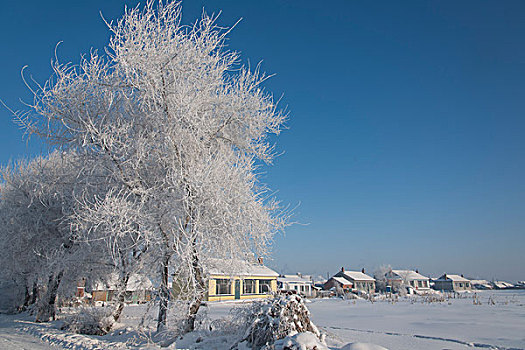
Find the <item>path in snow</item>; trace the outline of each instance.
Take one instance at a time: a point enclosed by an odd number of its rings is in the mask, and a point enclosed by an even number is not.
[[[56,347],[44,342],[38,338],[20,330],[20,328],[24,327],[24,322],[20,320],[20,315],[10,315],[0,314],[0,349],[7,350],[48,350],[57,349]]]

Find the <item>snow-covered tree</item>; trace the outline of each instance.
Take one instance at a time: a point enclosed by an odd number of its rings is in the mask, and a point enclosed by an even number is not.
[[[46,321],[55,317],[55,301],[63,278],[77,278],[69,274],[82,258],[76,254],[78,246],[66,220],[73,210],[75,189],[83,185],[79,175],[79,167],[74,154],[55,152],[46,157],[38,157],[30,161],[19,161],[14,165],[1,168],[2,189],[0,201],[1,240],[0,257],[5,275],[20,282],[25,291],[24,307],[38,301],[37,320]],[[37,294],[43,288],[44,294]]]
[[[205,293],[206,278],[204,271],[210,258],[250,260],[266,255],[274,233],[283,228],[285,219],[278,204],[258,178],[258,169],[263,164],[270,164],[274,154],[267,135],[279,133],[285,119],[271,96],[260,86],[267,76],[239,65],[239,53],[226,50],[224,43],[228,32],[215,25],[216,18],[205,15],[191,26],[181,25],[181,5],[177,2],[149,2],[142,8],[127,9],[125,15],[114,24],[108,24],[113,35],[103,57],[94,51],[77,66],[54,62],[54,77],[35,92],[34,112],[19,116],[29,131],[42,136],[56,147],[74,150],[92,170],[105,175],[99,180],[112,185],[112,190],[104,193],[95,200],[86,200],[74,217],[78,231],[87,237],[97,236],[112,244],[116,257],[125,258],[118,264],[125,277],[127,262],[135,249],[158,268],[160,285],[159,330],[165,327],[169,293],[168,276],[171,270],[186,285],[187,313],[186,332],[193,329],[196,315]]]
[[[382,292],[386,291],[387,281],[387,274],[392,271],[392,269],[391,265],[380,265],[374,272],[374,278],[376,281],[376,289],[381,292]]]

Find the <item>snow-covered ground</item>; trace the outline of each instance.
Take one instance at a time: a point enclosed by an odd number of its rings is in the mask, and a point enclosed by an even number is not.
[[[422,349],[426,350],[485,349],[525,349],[525,290],[510,290],[508,291],[482,291],[476,293],[477,298],[473,299],[473,293],[460,298],[453,298],[440,302],[430,302],[422,297],[413,297],[401,298],[395,303],[384,300],[373,302],[363,300],[317,299],[307,303],[314,321],[322,331],[327,334],[327,342],[331,349],[340,349],[347,343],[373,343],[392,350]],[[129,348],[143,348],[137,342],[131,347],[129,341],[131,337],[140,338],[140,334],[125,327],[138,324],[145,311],[145,306],[127,306],[124,315],[122,329],[103,337],[69,334],[58,329],[57,323],[45,324],[34,324],[28,315],[0,315],[0,349],[48,349],[65,348],[88,349]],[[242,305],[242,303],[226,303],[209,303],[205,309],[209,317],[216,320],[229,315],[231,309]],[[216,342],[212,338],[200,343],[201,349],[226,349],[226,338],[221,339],[222,343]],[[184,343],[172,344],[171,348],[176,348]],[[156,310],[150,310],[151,317],[155,314]],[[38,338],[45,339],[48,343],[40,342]]]
[[[394,303],[383,300],[372,303],[365,300],[315,299],[307,304],[315,324],[327,334],[327,342],[330,347],[339,348],[350,342],[360,342],[377,344],[392,350],[422,349],[427,350],[451,350],[472,348],[497,349],[525,349],[525,290],[510,290],[506,291],[479,291],[475,293],[478,303],[474,305],[474,293],[464,295],[460,298],[453,298],[440,302],[425,302],[425,297],[411,297],[401,298]],[[221,317],[227,314],[231,304],[211,304],[209,314],[213,317]]]
[[[27,315],[10,315],[0,314],[0,349],[7,350],[18,350],[22,349],[33,350],[46,350],[57,349],[57,348],[42,340],[38,337],[24,331],[26,324],[31,322]]]
[[[477,348],[518,349],[525,349],[525,290],[487,291],[477,292],[477,299],[481,304],[474,304],[472,294],[443,302],[425,303],[423,298],[411,299],[402,299],[394,304],[384,301],[372,303],[364,300],[350,301],[336,300],[332,299],[316,300],[308,304],[314,323],[327,333],[333,345],[344,344],[350,341],[369,342],[383,346],[391,350],[422,349],[429,350]]]

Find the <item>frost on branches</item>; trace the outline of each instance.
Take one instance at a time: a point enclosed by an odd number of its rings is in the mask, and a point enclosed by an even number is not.
[[[55,302],[62,280],[70,281],[77,278],[80,267],[87,255],[82,253],[65,218],[72,213],[75,205],[74,192],[83,190],[84,186],[82,178],[79,174],[79,166],[73,153],[54,152],[47,157],[38,157],[30,161],[19,161],[13,165],[0,168],[0,174],[2,182],[0,208],[0,261],[2,265],[2,274],[1,285],[9,281],[15,282],[2,294],[22,294],[22,300],[14,300],[8,305],[4,305],[4,309],[12,309],[18,307],[19,311],[36,305],[37,321],[47,321],[55,318]],[[82,251],[87,254],[89,248]]]
[[[29,132],[40,135],[55,147],[74,152],[83,168],[84,189],[74,193],[78,202],[74,213],[68,214],[69,226],[79,241],[89,244],[105,243],[106,259],[120,277],[121,286],[125,286],[130,275],[136,272],[146,274],[158,282],[160,301],[158,319],[158,331],[166,327],[169,291],[168,276],[173,273],[178,284],[185,286],[186,332],[194,329],[195,318],[205,294],[206,277],[204,272],[210,259],[236,259],[252,261],[267,254],[273,235],[284,227],[286,219],[272,194],[259,182],[257,170],[262,164],[271,164],[274,153],[267,136],[280,133],[285,116],[278,110],[272,96],[261,88],[265,75],[238,64],[240,54],[225,49],[226,31],[216,26],[215,18],[205,15],[191,26],[181,25],[181,4],[176,2],[150,2],[142,8],[127,9],[122,19],[108,25],[112,35],[106,54],[100,57],[94,50],[77,65],[54,62],[54,77],[36,91],[32,112],[18,116]]]

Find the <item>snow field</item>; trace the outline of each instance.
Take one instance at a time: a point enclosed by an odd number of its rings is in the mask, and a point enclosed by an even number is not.
[[[481,305],[474,304],[474,293],[440,302],[426,303],[422,297],[403,298],[395,303],[385,301],[371,302],[362,300],[348,301],[337,299],[327,299],[315,300],[308,304],[314,322],[319,328],[327,333],[327,339],[333,342],[328,345],[337,346],[351,341],[368,342],[384,346],[391,350],[422,349],[429,350],[477,348],[500,349],[525,349],[525,290],[515,290],[513,291],[483,291],[475,293]]]
[[[525,349],[525,291],[515,290],[511,291],[484,291],[468,294],[440,302],[426,302],[424,297],[401,298],[396,302],[382,300],[374,302],[363,300],[315,299],[307,302],[313,321],[326,336],[326,342],[330,349],[359,350],[407,350],[414,349],[435,350],[496,349],[500,350]],[[130,305],[125,308],[120,328],[103,337],[72,334],[59,329],[60,321],[46,324],[32,322],[32,318],[26,315],[0,315],[0,349],[50,349],[55,348],[78,349],[135,349],[158,348],[147,333],[148,329],[154,330],[155,323],[151,320],[159,310],[145,305]],[[248,302],[215,302],[203,307],[198,331],[166,344],[168,349],[186,348],[195,349],[230,349],[235,332],[234,328],[222,334],[209,332],[210,325],[229,318],[232,308],[241,307]],[[144,318],[144,332],[135,331]],[[307,336],[296,336],[299,340],[310,341]],[[168,333],[163,335],[167,339],[171,338]],[[63,310],[63,315],[70,310]],[[38,338],[45,340],[42,344]]]

